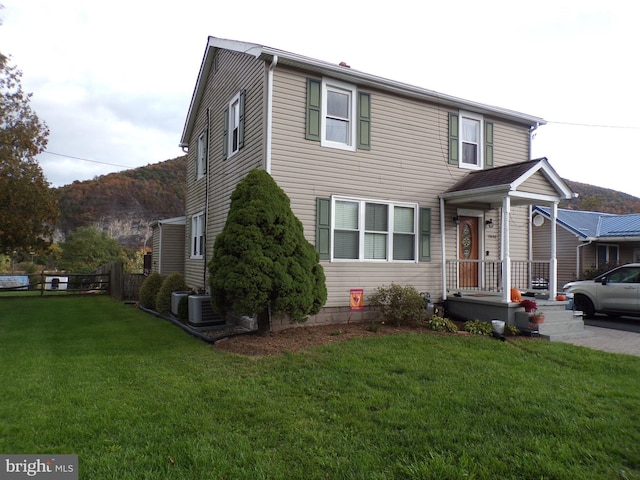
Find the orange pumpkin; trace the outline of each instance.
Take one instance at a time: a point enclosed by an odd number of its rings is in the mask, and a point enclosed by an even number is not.
[[[513,302],[518,303],[522,300],[522,296],[521,292],[517,289],[516,288],[512,288],[510,291],[510,295],[512,303]]]
[[[556,297],[556,300],[559,301],[566,301],[566,295],[562,294],[558,294]]]

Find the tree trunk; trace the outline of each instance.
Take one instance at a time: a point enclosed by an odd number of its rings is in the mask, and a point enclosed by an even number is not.
[[[269,309],[266,309],[258,313],[257,317],[257,321],[258,335],[263,336],[268,336],[270,332],[270,316]]]

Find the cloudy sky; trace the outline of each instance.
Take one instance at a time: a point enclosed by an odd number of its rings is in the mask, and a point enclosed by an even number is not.
[[[50,128],[48,150],[38,158],[48,181],[57,186],[124,169],[156,163],[182,155],[178,145],[208,35],[258,43],[331,62],[345,61],[355,69],[467,99],[543,117],[550,123],[538,130],[533,145],[534,157],[546,156],[560,175],[567,179],[615,189],[640,197],[640,126],[639,19],[640,3],[635,0],[540,0],[533,2],[486,0],[366,2],[362,0],[328,0],[315,4],[289,0],[248,0],[233,2],[184,0],[165,3],[143,0],[92,2],[84,0],[0,0],[4,7],[0,12],[0,48],[23,72],[23,88],[33,94],[32,107]]]

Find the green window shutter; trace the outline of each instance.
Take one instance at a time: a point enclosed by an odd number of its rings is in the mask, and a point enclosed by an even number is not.
[[[226,160],[228,156],[228,147],[229,125],[229,110],[228,108],[224,110],[223,119],[223,135],[222,148],[223,160]]]
[[[239,102],[239,115],[238,138],[238,149],[244,148],[244,137],[245,115],[245,95],[246,91],[242,90],[240,93]]]
[[[317,198],[316,219],[316,250],[318,251],[320,259],[326,260],[330,258],[330,230],[331,208],[331,200],[328,198]]]
[[[321,141],[321,82],[313,79],[307,79],[307,103],[306,126],[306,139],[316,141]]]
[[[359,93],[358,100],[358,115],[359,119],[358,126],[358,149],[367,150],[371,150],[371,139],[370,126],[371,122],[370,99],[370,94],[366,93]]]
[[[458,165],[459,163],[459,118],[457,114],[453,113],[449,113],[449,164],[453,164]]]
[[[420,231],[419,246],[419,261],[423,262],[427,262],[431,261],[431,208],[420,208],[420,223],[419,227]]]
[[[493,167],[494,163],[493,153],[494,133],[494,126],[492,122],[485,122],[485,157],[484,161],[485,167]]]

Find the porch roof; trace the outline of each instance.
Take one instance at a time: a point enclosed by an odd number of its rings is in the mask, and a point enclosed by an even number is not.
[[[478,204],[493,208],[500,206],[505,197],[511,197],[511,205],[549,204],[572,198],[576,195],[550,165],[546,157],[484,170],[472,171],[439,196],[450,204]],[[525,183],[539,172],[542,176],[547,188],[536,187],[532,184]]]

